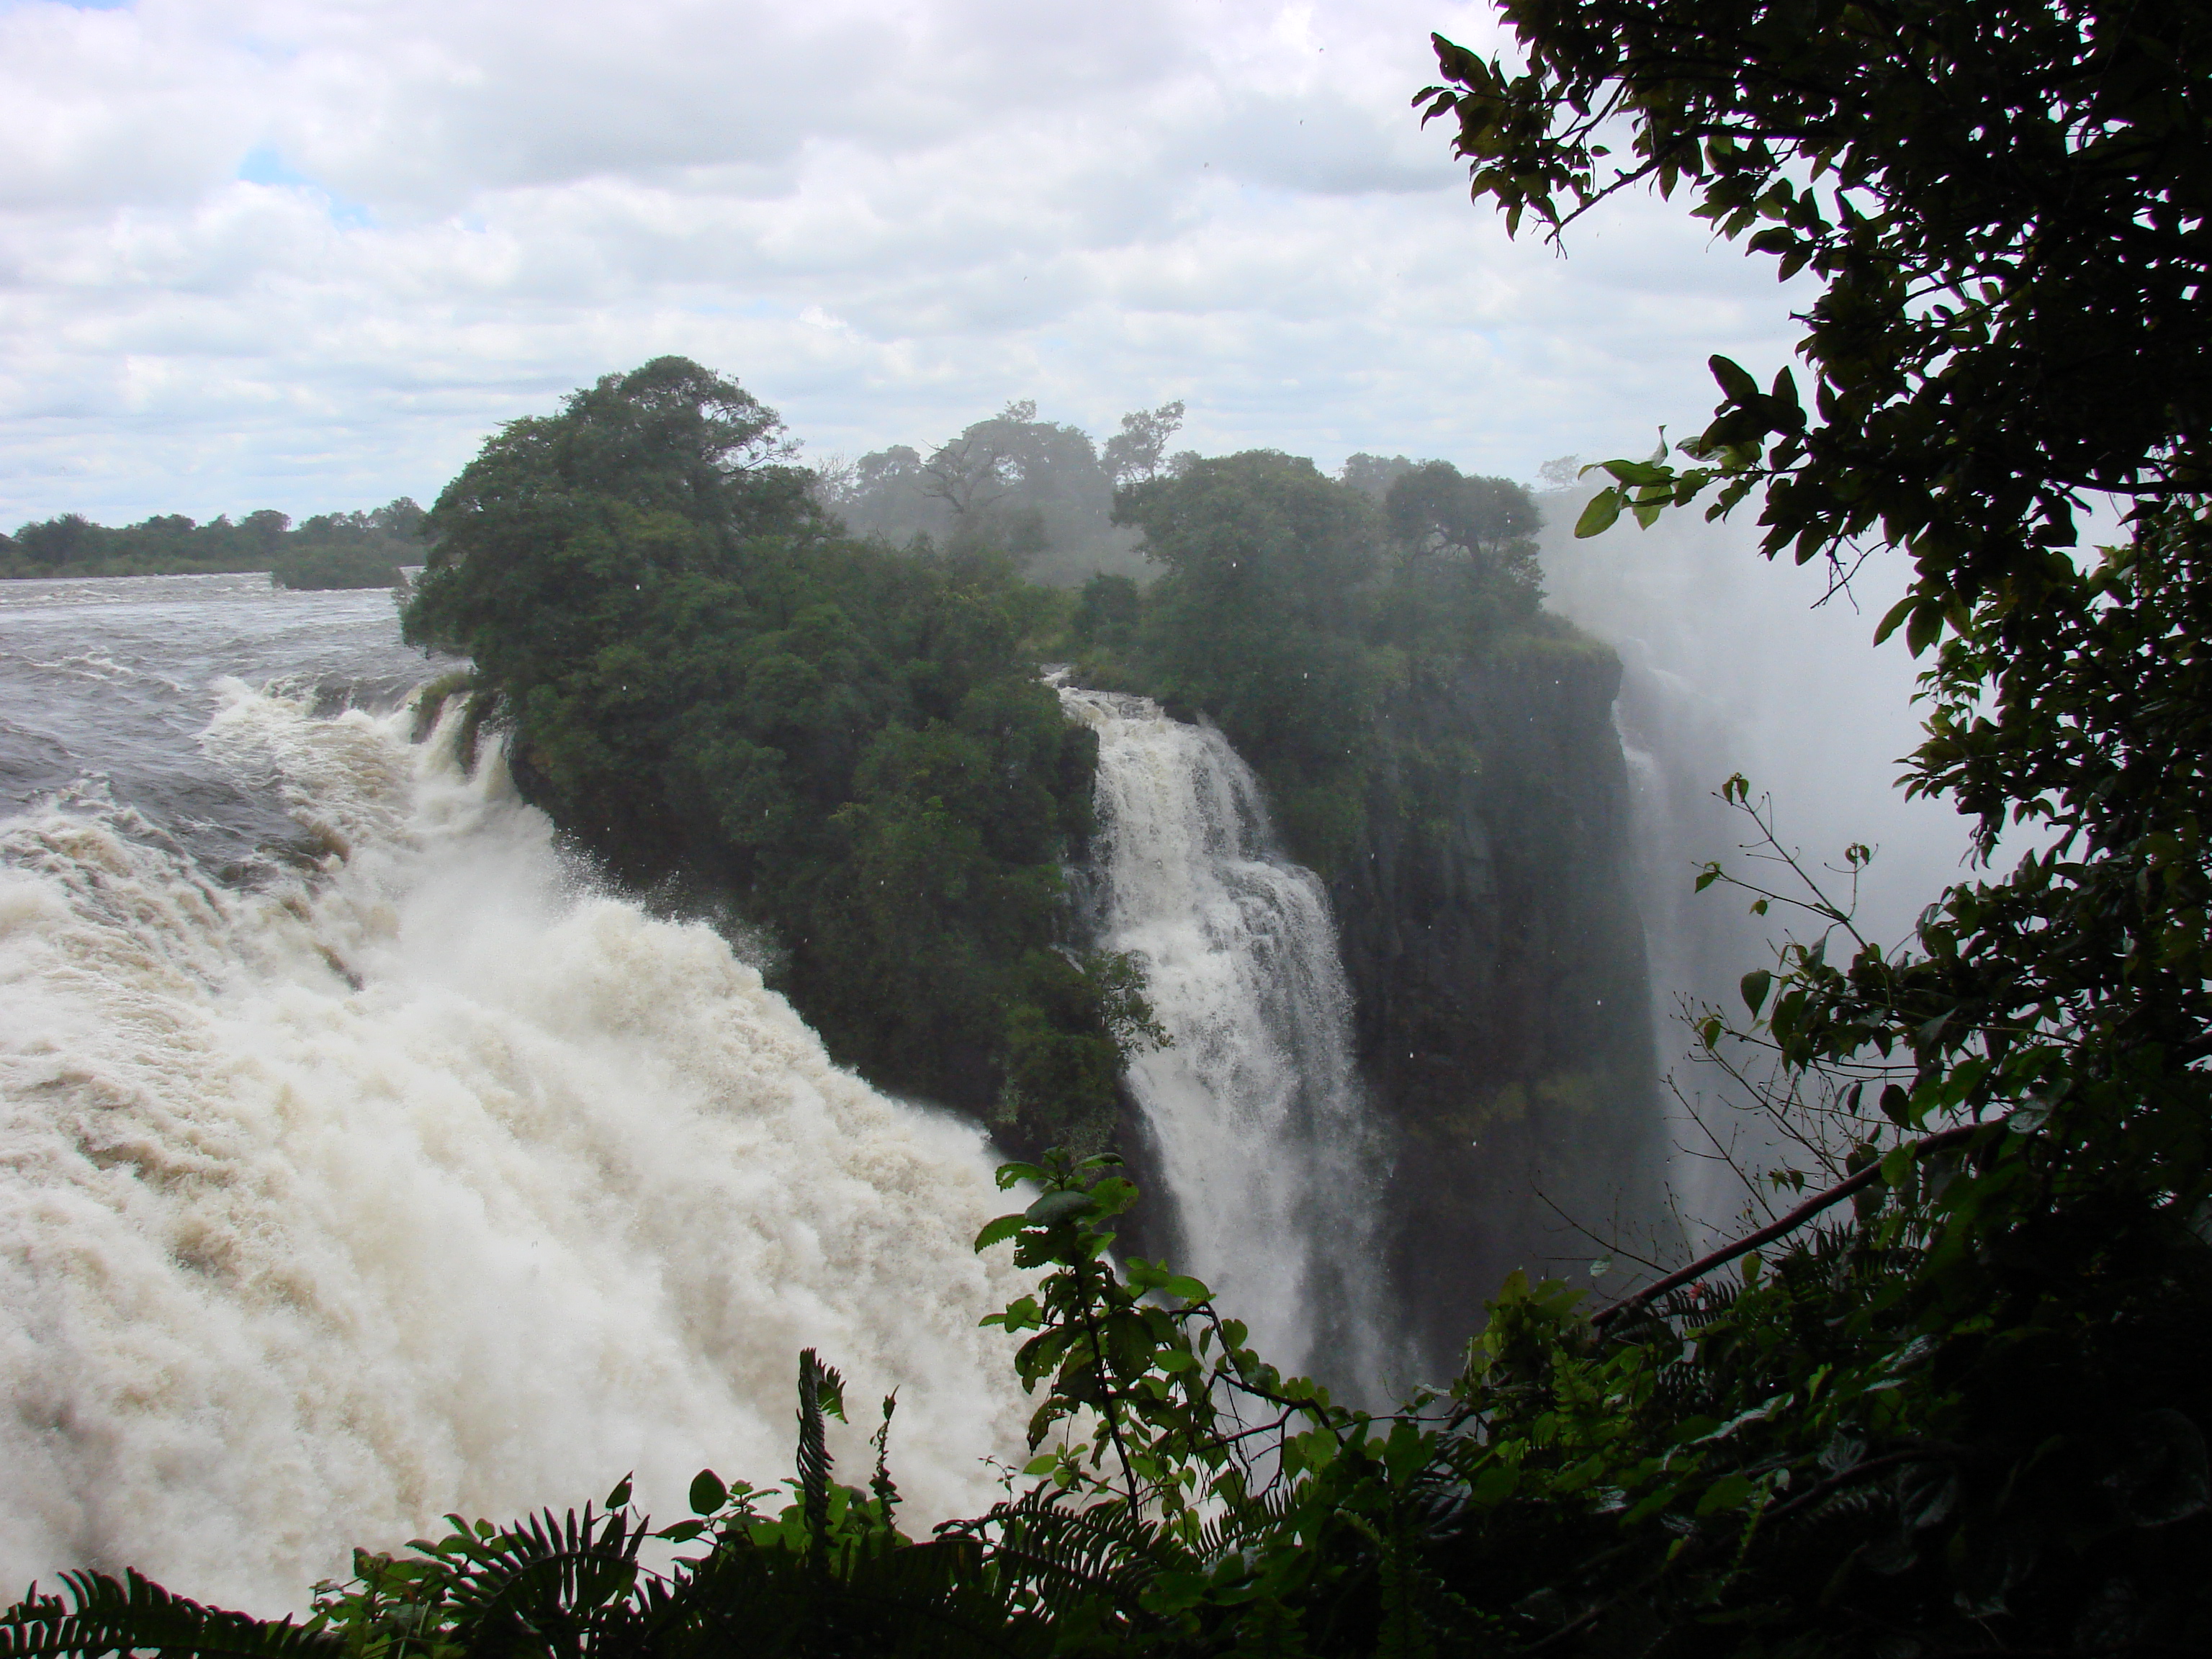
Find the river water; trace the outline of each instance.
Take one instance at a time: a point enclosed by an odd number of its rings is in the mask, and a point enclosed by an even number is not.
[[[814,1035],[714,933],[656,919],[595,885],[514,793],[495,755],[464,771],[447,720],[421,732],[407,693],[438,667],[400,647],[389,593],[277,593],[253,576],[0,584],[0,1577],[15,1587],[66,1566],[136,1567],[187,1594],[268,1613],[301,1606],[313,1579],[344,1571],[350,1546],[392,1548],[452,1511],[498,1516],[599,1497],[635,1468],[641,1500],[672,1520],[697,1468],[768,1482],[788,1474],[796,1352],[811,1345],[846,1370],[858,1409],[842,1454],[863,1457],[872,1399],[899,1389],[892,1464],[918,1522],[982,1508],[997,1492],[985,1455],[1018,1455],[1024,1406],[1002,1338],[976,1322],[1018,1291],[1005,1251],[975,1256],[973,1233],[1004,1206],[980,1134],[937,1113],[887,1098],[829,1062]]]

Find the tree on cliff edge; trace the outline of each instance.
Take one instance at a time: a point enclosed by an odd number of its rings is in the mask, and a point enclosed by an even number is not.
[[[1060,867],[1071,840],[1086,830],[1096,738],[1065,720],[1023,644],[1035,602],[1001,558],[907,553],[844,538],[814,502],[775,416],[734,381],[672,356],[577,391],[557,414],[510,422],[443,492],[428,521],[435,544],[403,619],[407,640],[471,655],[480,706],[496,708],[521,792],[618,875],[769,930],[785,958],[781,986],[836,1056],[878,1084],[987,1115],[1012,1136],[1097,1143],[1112,1133],[1121,1043],[1147,1038],[1149,1016],[1125,963],[1059,951],[1069,927]]]
[[[1504,0],[1518,65],[1436,40],[1444,80],[1415,101],[1454,125],[1476,198],[1564,242],[1578,215],[1619,191],[1651,185],[1778,266],[1820,279],[1797,357],[1765,385],[1725,357],[1711,362],[1723,397],[1705,429],[1672,456],[1613,462],[1577,532],[1705,500],[1711,516],[1755,501],[1770,558],[1911,557],[1911,586],[1879,628],[1925,658],[1926,739],[1907,763],[1910,789],[1953,800],[1974,820],[1985,871],[2008,826],[2030,825],[2039,850],[1941,895],[1903,945],[1860,940],[1844,913],[1798,888],[1811,927],[1743,985],[1748,1022],[1706,1021],[1707,1042],[1763,1048],[1790,1098],[1813,1103],[1850,1133],[1858,1219],[1844,1247],[1881,1263],[1895,1371],[1911,1407],[1842,1427],[1820,1486],[1893,1523],[1893,1539],[1843,1557],[1820,1601],[1893,1650],[2177,1651],[2209,1636],[2204,1323],[2212,1312],[2212,338],[2206,283],[2212,268],[2212,8],[2180,0]],[[1780,1349],[1764,1382],[1786,1420],[1814,1421],[1818,1378]],[[1706,1329],[1704,1343],[1790,1343],[1785,1304]],[[2099,493],[2125,508],[2124,545],[2079,550],[2075,515]],[[1897,1475],[1886,1499],[1852,1472],[1887,1457]],[[1830,1246],[1785,1246],[1801,1266]]]

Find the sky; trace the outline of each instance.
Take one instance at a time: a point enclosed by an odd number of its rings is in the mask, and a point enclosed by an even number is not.
[[[160,513],[329,512],[434,495],[496,427],[599,376],[674,352],[734,376],[782,416],[810,460],[941,441],[1016,398],[1104,437],[1125,410],[1182,399],[1185,445],[1209,453],[1266,446],[1336,465],[1353,450],[1450,459],[1468,470],[1533,481],[1546,459],[1650,453],[1660,422],[1693,431],[1717,398],[1704,363],[1717,349],[1765,376],[1787,360],[1808,294],[1656,198],[1625,199],[1574,228],[1565,256],[1473,204],[1442,126],[1423,130],[1410,100],[1434,75],[1431,29],[1486,52],[1509,46],[1486,6],[1412,0],[146,0],[99,5],[0,0],[0,528],[70,510],[112,524]]]

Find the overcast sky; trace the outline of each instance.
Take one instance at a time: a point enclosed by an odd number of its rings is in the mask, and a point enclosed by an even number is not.
[[[1649,452],[1657,422],[1693,427],[1715,401],[1703,362],[1716,349],[1770,373],[1798,335],[1768,264],[1710,240],[1680,208],[1641,199],[1577,228],[1565,259],[1472,206],[1441,128],[1423,131],[1408,100],[1433,75],[1431,28],[1486,49],[1498,37],[1485,6],[1393,0],[1284,5],[1257,0],[143,0],[115,7],[0,1],[0,526],[71,509],[113,523],[156,512],[326,511],[434,495],[494,427],[600,374],[672,351],[732,374],[781,412],[811,457],[940,440],[1016,398],[1104,435],[1125,410],[1182,398],[1194,448],[1280,447],[1334,466],[1350,451],[1402,452],[1527,479],[1550,457]]]

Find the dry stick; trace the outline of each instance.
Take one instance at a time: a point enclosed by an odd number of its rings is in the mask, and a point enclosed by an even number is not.
[[[1809,1199],[1773,1223],[1668,1275],[1643,1290],[1593,1315],[1592,1326],[1601,1328],[1619,1315],[1643,1305],[1764,1244],[1792,1231],[1814,1216],[1854,1194],[1879,1177],[1881,1162],[1878,1159],[1833,1187]],[[1924,1138],[1913,1145],[1917,1157],[1966,1140],[1988,1126],[1978,1123],[1956,1127]]]

